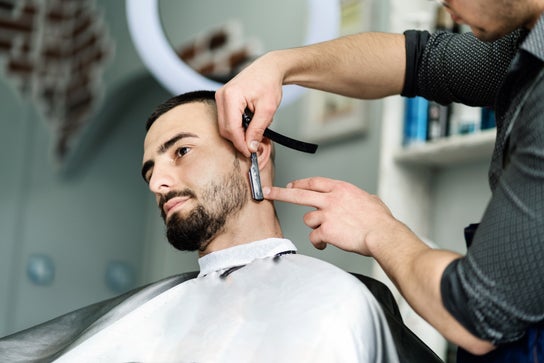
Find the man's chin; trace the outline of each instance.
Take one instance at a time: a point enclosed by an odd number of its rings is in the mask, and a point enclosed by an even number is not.
[[[178,210],[171,213],[167,216],[165,220],[165,224],[167,225],[173,221],[176,223],[184,222],[185,219],[189,216],[191,211],[187,211],[184,207],[183,210]]]

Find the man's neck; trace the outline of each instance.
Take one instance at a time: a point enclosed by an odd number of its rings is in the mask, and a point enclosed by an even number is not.
[[[269,238],[282,238],[283,234],[278,220],[276,217],[272,202],[264,201],[257,205],[252,204],[242,210],[229,218],[226,222],[224,229],[218,233],[208,245],[204,251],[199,251],[199,257],[202,257],[210,253],[231,247]],[[252,201],[248,203],[257,203]]]

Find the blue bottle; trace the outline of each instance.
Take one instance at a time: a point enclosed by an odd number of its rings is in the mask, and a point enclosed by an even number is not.
[[[416,96],[418,97],[406,98],[405,103],[404,129],[403,138],[403,145],[408,146],[416,144],[425,143],[427,139],[428,109],[429,101],[422,97]]]

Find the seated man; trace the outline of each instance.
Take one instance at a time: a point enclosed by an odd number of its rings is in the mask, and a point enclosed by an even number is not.
[[[199,251],[200,273],[175,276],[107,301],[101,302],[0,340],[1,361],[114,362],[140,361],[175,362],[398,362],[399,358],[390,329],[391,321],[366,285],[350,274],[328,263],[296,253],[296,246],[283,236],[273,203],[269,201],[255,201],[251,197],[248,173],[251,163],[218,133],[214,91],[197,91],[174,97],[159,106],[148,120],[144,149],[142,174],[154,195],[167,228],[167,239],[179,250]],[[265,138],[257,154],[263,185],[272,185],[274,170],[272,142]]]

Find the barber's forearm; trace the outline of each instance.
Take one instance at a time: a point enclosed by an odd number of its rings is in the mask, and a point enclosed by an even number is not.
[[[493,349],[493,345],[476,337],[469,332],[444,308],[440,291],[440,280],[445,269],[452,261],[461,257],[458,253],[444,250],[431,249],[406,227],[400,224],[390,230],[388,236],[370,241],[368,245],[372,254],[395,284],[403,296],[416,312],[432,325],[448,340],[476,354],[483,354]]]
[[[352,97],[364,99],[373,99],[401,93],[404,82],[406,58],[404,36],[399,34],[373,33],[360,33],[300,48],[294,48],[269,52],[267,56],[272,58],[284,75],[283,84],[294,84]]]

